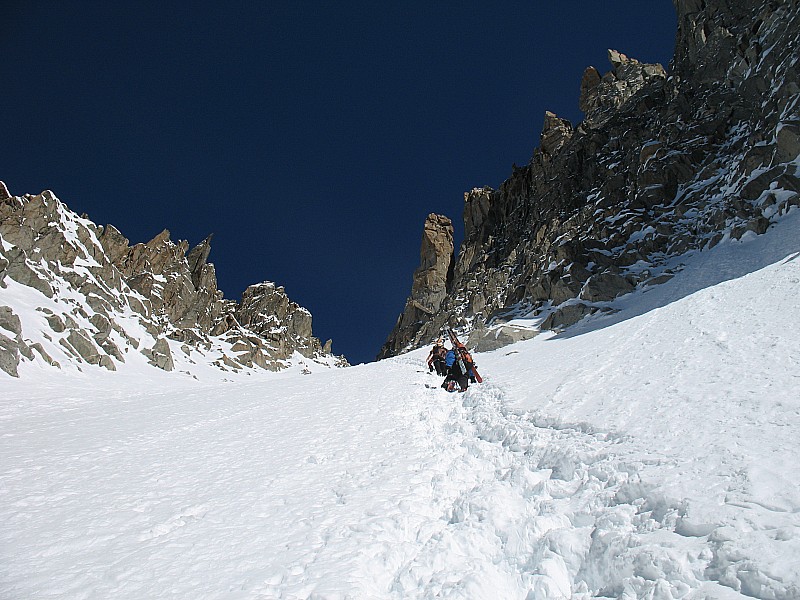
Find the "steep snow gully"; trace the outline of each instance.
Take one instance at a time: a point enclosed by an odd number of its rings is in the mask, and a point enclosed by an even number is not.
[[[461,398],[422,388],[408,406],[408,416],[418,419],[414,434],[429,444],[431,453],[416,465],[418,484],[376,528],[368,528],[364,542],[372,547],[370,572],[383,575],[384,582],[369,591],[369,596],[400,598],[638,598],[741,597],[737,592],[708,579],[708,567],[722,557],[708,540],[686,520],[687,506],[666,497],[654,484],[643,482],[638,474],[647,465],[667,463],[667,459],[654,453],[633,454],[624,437],[594,430],[588,425],[545,424],[528,412],[509,410],[504,389],[491,383],[473,387]],[[416,504],[430,506],[424,519],[418,513],[412,525],[402,509]],[[760,589],[758,578],[765,575],[754,570],[752,577],[751,589]],[[420,500],[419,489],[430,495]]]
[[[3,479],[3,597],[402,598],[554,598],[604,596],[664,597],[698,586],[697,575],[709,563],[706,546],[673,532],[682,509],[649,492],[637,479],[637,465],[617,458],[615,437],[578,428],[537,426],[526,415],[506,409],[503,390],[490,382],[460,395],[439,390],[417,354],[386,361],[379,379],[389,382],[374,399],[375,368],[365,367],[313,377],[288,377],[275,385],[282,393],[264,399],[265,384],[247,384],[244,390],[175,390],[159,394],[104,391],[68,394],[53,404],[41,397],[17,398],[12,410],[28,415],[6,429],[3,454],[11,459]]]
[[[473,387],[462,397],[444,397],[438,392],[419,393],[421,438],[430,440],[436,450],[436,461],[425,480],[433,490],[434,502],[441,510],[419,529],[416,540],[401,559],[389,587],[392,597],[539,598],[589,597],[589,589],[614,598],[625,590],[619,578],[609,586],[607,572],[619,549],[636,546],[650,568],[650,577],[625,584],[636,593],[668,587],[667,576],[657,562],[666,558],[656,544],[631,544],[631,536],[657,530],[676,508],[642,496],[634,465],[623,464],[614,455],[614,437],[570,427],[559,428],[536,426],[525,414],[507,410],[503,390],[491,384]]]
[[[723,242],[710,251],[680,258],[685,264],[673,280],[619,300],[616,313],[585,322],[577,335],[545,335],[477,357],[487,382],[462,394],[446,394],[424,367],[425,349],[369,365],[330,370],[314,363],[282,372],[210,381],[142,366],[140,371],[60,373],[29,363],[19,379],[3,379],[0,413],[0,598],[37,598],[414,599],[731,599],[796,600],[800,597],[800,479],[796,460],[800,426],[800,331],[798,211],[793,211],[765,235]]]

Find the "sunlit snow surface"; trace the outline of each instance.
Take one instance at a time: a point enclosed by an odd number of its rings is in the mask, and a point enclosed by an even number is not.
[[[486,382],[462,395],[445,393],[423,366],[426,350],[374,364],[302,375],[298,368],[278,374],[200,381],[146,367],[118,373],[62,373],[28,364],[20,379],[0,378],[0,598],[462,598],[466,599],[627,598],[800,598],[800,213],[795,210],[766,233],[681,259],[686,266],[672,281],[619,299],[620,313],[588,321],[559,336],[546,335],[476,357]]]

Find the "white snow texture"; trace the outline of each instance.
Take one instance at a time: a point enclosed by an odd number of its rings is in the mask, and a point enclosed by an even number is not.
[[[425,349],[375,364],[332,370],[311,364],[304,375],[298,365],[282,373],[195,379],[142,366],[118,373],[59,371],[30,362],[22,364],[19,381],[0,373],[0,598],[159,598],[292,599],[399,598],[496,599],[617,598],[678,599],[800,599],[800,471],[797,460],[800,435],[800,210],[793,210],[762,236],[747,236],[680,259],[684,267],[672,281],[618,298],[615,314],[589,318],[563,334],[550,334],[475,357],[486,381],[462,394],[447,394],[424,366]]]

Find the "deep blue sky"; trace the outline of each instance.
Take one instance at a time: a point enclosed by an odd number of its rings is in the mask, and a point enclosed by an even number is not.
[[[611,47],[643,61],[669,63],[674,46],[675,14],[671,1],[449,2],[124,2],[5,0],[0,7],[0,177],[15,195],[51,189],[72,209],[101,224],[112,223],[134,243],[148,240],[165,228],[193,245],[214,232],[211,258],[226,297],[238,300],[246,286],[268,279],[286,287],[289,297],[313,312],[315,336],[334,340],[334,350],[356,363],[373,359],[401,312],[418,262],[423,220],[432,211],[453,218],[460,240],[463,192],[480,185],[496,187],[510,175],[512,163],[526,164],[538,142],[545,109],[579,123],[578,99],[581,74],[588,64],[607,72],[606,50]]]

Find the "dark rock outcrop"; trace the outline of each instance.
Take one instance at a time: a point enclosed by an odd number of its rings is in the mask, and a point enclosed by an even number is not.
[[[159,338],[152,348],[141,351],[149,360],[150,364],[166,371],[172,371],[175,367],[170,346],[165,338]]]
[[[14,313],[11,307],[7,306],[0,306],[0,369],[12,376],[18,376],[17,369],[20,358],[20,354],[27,348],[21,338],[22,328],[19,316]]]
[[[515,167],[510,177],[496,189],[484,187],[465,194],[464,215],[465,237],[458,254],[448,292],[436,311],[415,313],[392,332],[380,353],[384,357],[425,344],[439,336],[443,326],[471,329],[470,343],[496,345],[498,329],[511,318],[524,317],[540,329],[560,329],[607,307],[617,295],[670,279],[669,258],[715,245],[726,236],[737,239],[748,232],[762,233],[793,205],[800,205],[797,157],[800,150],[800,55],[800,7],[797,0],[702,0],[675,0],[678,23],[675,54],[669,74],[659,65],[648,65],[609,49],[611,70],[602,75],[594,66],[586,69],[581,80],[579,103],[586,116],[576,127],[548,112],[539,145],[527,166]]]
[[[584,125],[598,127],[614,116],[619,108],[642,89],[656,81],[666,79],[666,72],[660,64],[645,64],[614,50],[608,50],[608,59],[613,68],[601,77],[596,67],[589,67],[585,70],[581,83],[581,93],[578,104],[585,114]]]

